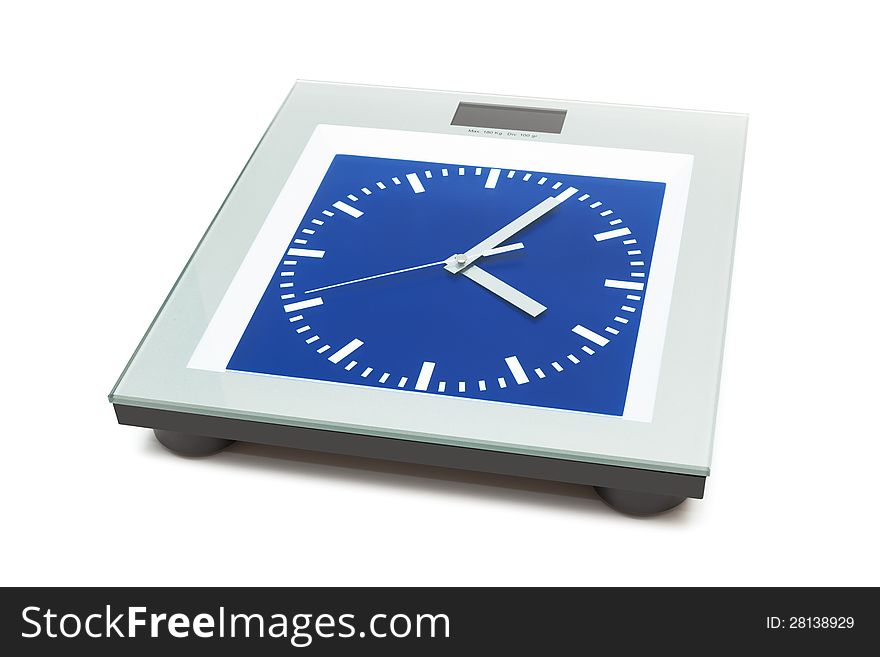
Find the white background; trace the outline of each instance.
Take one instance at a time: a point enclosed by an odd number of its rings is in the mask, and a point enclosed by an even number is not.
[[[858,9],[869,4],[838,2],[823,12],[806,3],[595,3],[544,4],[503,2],[199,3],[21,3],[0,13],[0,195],[2,300],[2,450],[0,454],[0,584],[192,584],[279,585],[332,584],[879,584],[877,526],[880,475],[877,248],[880,238],[876,20]],[[612,512],[588,489],[239,446],[209,459],[181,459],[162,450],[146,430],[117,426],[106,395],[295,78],[304,78],[746,112],[751,115],[737,254],[713,468],[705,498],[653,519],[632,519]]]

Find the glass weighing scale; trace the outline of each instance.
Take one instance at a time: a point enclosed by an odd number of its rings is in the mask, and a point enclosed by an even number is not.
[[[591,485],[610,506],[629,513],[653,513],[702,496],[710,462],[747,123],[745,115],[298,81],[228,195],[110,395],[119,423],[152,428],[163,445],[185,455],[203,455],[241,441]]]

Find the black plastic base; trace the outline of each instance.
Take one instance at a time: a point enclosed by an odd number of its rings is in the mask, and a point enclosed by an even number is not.
[[[578,461],[401,439],[298,427],[262,422],[115,404],[114,408],[120,424],[152,428],[160,442],[171,451],[188,456],[203,456],[217,452],[238,441],[354,456],[567,483],[594,486],[600,497],[613,508],[633,515],[647,515],[671,509],[686,498],[703,498],[705,476],[694,475]]]
[[[178,455],[198,457],[212,455],[225,449],[237,441],[209,436],[186,434],[173,431],[154,429],[154,433],[158,441],[166,448]]]
[[[614,509],[626,514],[644,516],[657,514],[671,509],[679,505],[687,498],[681,496],[665,495],[594,486],[594,489],[601,499]]]

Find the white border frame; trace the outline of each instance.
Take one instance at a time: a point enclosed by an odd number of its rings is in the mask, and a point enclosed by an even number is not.
[[[187,364],[189,368],[224,372],[229,361],[284,252],[300,224],[334,157],[339,154],[457,164],[594,177],[660,182],[666,184],[623,415],[623,419],[650,423],[653,415],[672,292],[693,163],[693,155],[529,141],[504,141],[491,138],[318,124]],[[390,388],[385,392],[394,395],[409,393]]]

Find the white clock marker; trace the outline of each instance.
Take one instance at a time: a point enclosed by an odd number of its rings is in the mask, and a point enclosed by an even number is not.
[[[284,305],[284,312],[293,312],[308,308],[319,306],[323,304],[323,301],[321,297],[316,297],[302,301]]]
[[[315,258],[323,258],[326,251],[320,250],[305,249],[295,248],[290,248],[287,253],[290,256],[308,257]]]
[[[500,174],[500,169],[490,169],[490,171],[485,184],[485,188],[492,189],[496,187]]]
[[[336,201],[338,202],[333,203],[333,207],[355,218],[361,217],[364,213],[348,204],[341,201]]]
[[[637,290],[644,290],[644,283],[635,281],[623,281],[611,279],[606,279],[603,286],[607,287],[620,289]]]
[[[386,372],[380,377],[379,382],[384,384],[388,379],[390,375],[390,374]]]
[[[416,173],[411,173],[406,175],[407,180],[413,189],[414,193],[422,193],[426,190],[423,186],[421,181]]]
[[[630,229],[626,227],[621,228],[599,233],[593,235],[597,242],[598,241],[603,241],[632,234],[631,233]]]
[[[529,382],[529,379],[524,369],[516,356],[512,356],[505,358],[505,362],[510,370],[517,384],[524,384]]]
[[[427,361],[422,364],[420,372],[415,385],[415,390],[425,391],[427,390],[433,373],[435,368],[436,363]]]
[[[337,364],[363,345],[363,341],[355,338],[346,345],[332,354],[328,359],[335,364]]]
[[[570,330],[582,337],[600,346],[605,346],[610,341],[603,336],[581,325],[577,325]]]
[[[408,379],[407,377],[401,377],[398,383],[397,388],[401,388],[405,387],[406,383],[407,383]]]

